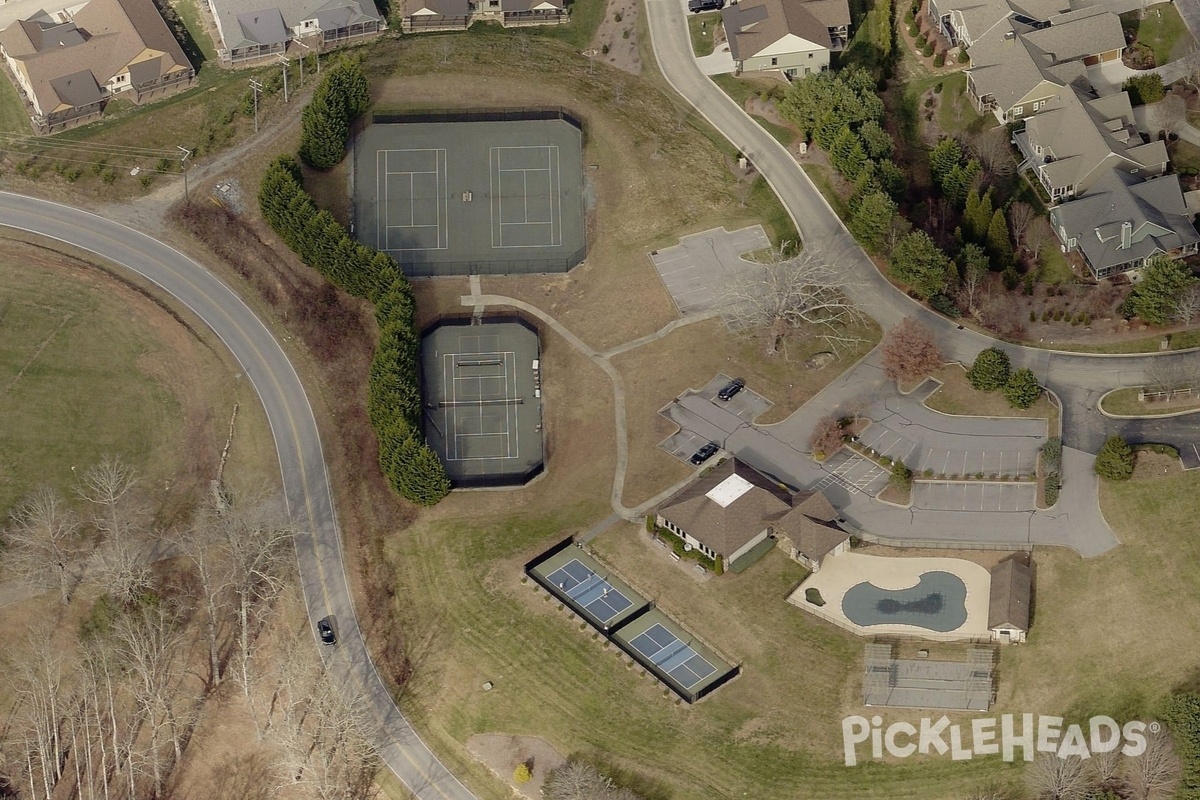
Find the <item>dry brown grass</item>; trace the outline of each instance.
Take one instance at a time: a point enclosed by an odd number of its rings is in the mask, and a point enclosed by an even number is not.
[[[1040,418],[1049,420],[1048,431],[1057,432],[1059,428],[1059,410],[1044,392],[1029,409],[1012,408],[1000,391],[982,392],[971,387],[966,378],[966,370],[959,364],[949,364],[931,376],[941,382],[941,386],[925,400],[925,405],[932,410],[951,415],[966,416]]]

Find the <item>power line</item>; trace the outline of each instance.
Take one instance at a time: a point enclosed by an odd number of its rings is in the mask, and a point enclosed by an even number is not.
[[[115,155],[153,157],[175,157],[175,151],[114,144],[56,139],[48,137],[25,136],[7,133],[0,133],[0,142],[52,149],[75,149],[85,151],[110,152]]]
[[[0,147],[0,153],[8,153],[19,156],[46,157],[58,162],[82,164],[92,166],[105,166],[112,167],[125,166],[111,164],[106,161],[91,161],[55,156],[44,156],[44,154],[32,154],[22,151]],[[179,175],[179,171],[162,170],[154,168],[137,165],[140,172],[152,172],[157,174],[172,175]]]

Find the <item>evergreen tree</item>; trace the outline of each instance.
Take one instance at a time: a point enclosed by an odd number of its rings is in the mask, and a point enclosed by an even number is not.
[[[859,135],[863,142],[868,157],[875,161],[888,161],[892,158],[894,147],[891,135],[874,119],[864,122],[859,130]]]
[[[864,197],[849,226],[851,232],[864,247],[873,252],[881,252],[885,247],[892,220],[897,210],[895,202],[885,193],[877,191]]]
[[[298,153],[302,160],[312,168],[321,170],[330,169],[341,161],[344,156],[349,132],[349,123],[341,109],[332,108],[322,95],[314,94],[313,98],[303,110],[301,116],[301,139]]]
[[[948,137],[942,139],[935,145],[930,154],[929,159],[931,174],[935,183],[941,186],[944,179],[954,167],[960,164],[962,160],[962,153],[961,148],[955,139]]]
[[[850,182],[856,181],[868,161],[860,139],[848,126],[844,126],[832,143],[829,152],[831,164]]]
[[[1108,438],[1097,455],[1094,467],[1096,474],[1108,479],[1119,481],[1127,480],[1132,477],[1134,465],[1134,455],[1132,450],[1123,438],[1119,436],[1113,436]]]
[[[1014,256],[1007,222],[1002,209],[997,208],[993,213],[989,224],[987,228],[986,247],[993,264],[993,269],[1004,269],[1012,265],[1014,261]]]
[[[909,285],[913,292],[919,297],[926,300],[943,291],[949,280],[949,260],[927,233],[918,230],[908,234],[896,245],[891,258],[891,273],[899,280]]]
[[[980,351],[966,375],[968,381],[973,388],[980,391],[992,391],[1004,387],[1008,382],[1010,375],[1010,360],[1007,352],[995,347]]]
[[[1141,271],[1141,279],[1131,293],[1127,302],[1135,315],[1152,324],[1167,324],[1175,318],[1179,300],[1196,282],[1182,262],[1159,256],[1150,259]]]
[[[1003,393],[1010,406],[1020,409],[1029,409],[1041,394],[1041,388],[1032,370],[1028,368],[1022,368],[1013,372],[1003,389]]]
[[[879,185],[893,200],[900,201],[904,196],[907,190],[907,177],[903,170],[893,161],[888,160],[874,162],[873,174]]]

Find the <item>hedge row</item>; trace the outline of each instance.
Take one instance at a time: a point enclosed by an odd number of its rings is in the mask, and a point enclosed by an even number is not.
[[[438,457],[423,443],[419,383],[419,335],[416,329],[412,289],[391,257],[354,241],[328,211],[319,210],[304,188],[299,166],[291,156],[283,155],[270,165],[260,187],[259,204],[266,221],[297,255],[335,285],[349,293],[373,301],[380,334],[369,375],[368,416],[378,438],[380,465],[393,490],[415,503],[432,506],[449,492],[449,481]]]
[[[299,156],[310,167],[323,170],[332,168],[343,159],[352,123],[369,108],[369,82],[358,63],[342,57],[332,65],[314,91],[313,97],[302,111]]]

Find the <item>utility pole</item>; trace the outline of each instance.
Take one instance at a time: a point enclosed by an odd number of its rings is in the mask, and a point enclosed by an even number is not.
[[[177,146],[177,149],[183,154],[180,161],[183,175],[185,192],[185,204],[190,205],[190,198],[188,186],[187,162],[189,157],[192,155],[192,151],[181,146]]]
[[[286,55],[278,53],[277,58],[282,67],[283,83],[285,102],[287,104],[289,95],[288,88],[288,69],[290,62]]]
[[[299,62],[300,86],[303,90],[305,67],[305,57],[311,48],[298,38],[295,43],[304,48],[304,52],[300,53]]]
[[[260,81],[252,78],[250,81],[250,85],[254,95],[254,107],[255,129],[256,135],[259,131],[258,104],[259,93],[262,91],[263,86]]]

